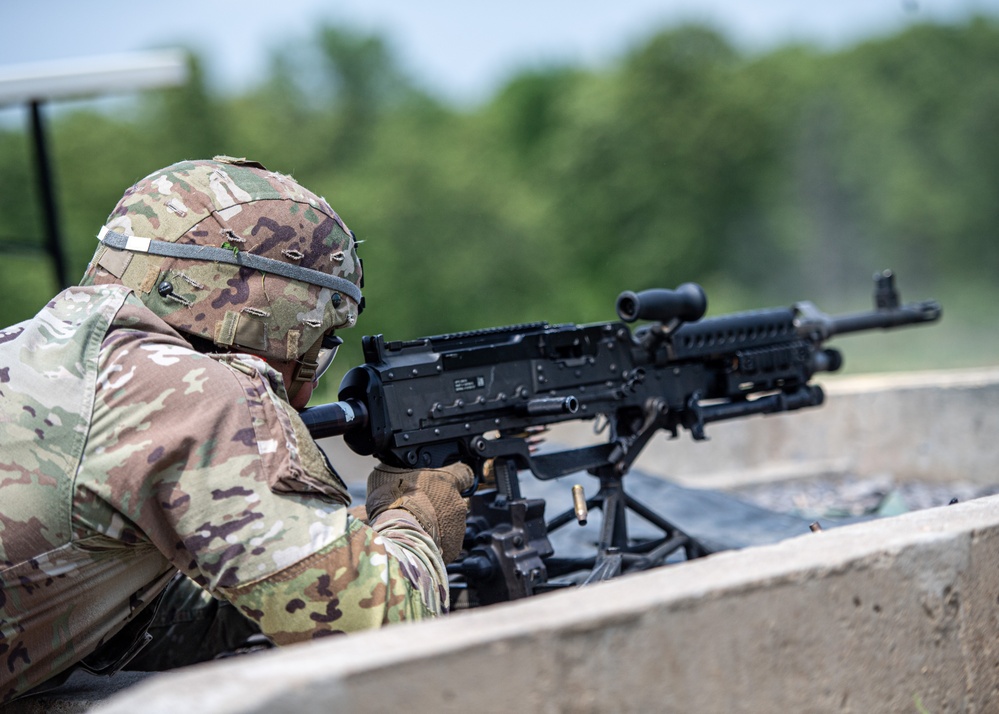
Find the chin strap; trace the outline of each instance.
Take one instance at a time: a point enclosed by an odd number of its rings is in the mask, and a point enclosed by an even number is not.
[[[296,367],[289,390],[289,399],[294,399],[304,384],[310,383],[315,379],[318,367],[318,363],[317,358],[321,348],[323,340],[319,339],[300,357],[296,361]]]

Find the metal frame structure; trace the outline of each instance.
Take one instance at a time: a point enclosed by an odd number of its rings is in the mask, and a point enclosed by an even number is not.
[[[180,85],[188,79],[188,65],[185,53],[175,50],[158,51],[0,67],[0,106],[27,105],[29,112],[29,126],[45,233],[44,245],[16,244],[15,248],[46,252],[51,259],[56,280],[61,288],[69,286],[68,268],[62,240],[55,183],[43,106],[56,100],[106,97],[110,95]],[[0,242],[0,251],[6,247]]]

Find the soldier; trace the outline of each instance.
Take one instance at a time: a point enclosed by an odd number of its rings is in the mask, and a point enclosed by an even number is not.
[[[461,464],[438,470],[408,471],[380,465],[368,478],[367,515],[348,510],[348,491],[298,417],[341,341],[335,332],[353,326],[363,305],[355,237],[324,199],[254,162],[217,156],[213,161],[183,161],[156,172],[131,187],[110,215],[81,286],[59,293],[35,318],[0,331],[0,701],[8,701],[44,683],[59,682],[78,666],[105,673],[117,670],[147,642],[152,612],[159,607],[158,625],[176,615],[222,635],[195,653],[153,661],[164,667],[208,658],[257,631],[279,645],[441,614],[449,607],[445,567],[461,548],[465,510],[459,491],[471,485],[470,468]],[[170,602],[156,602],[170,583]],[[193,617],[183,603],[197,604]]]

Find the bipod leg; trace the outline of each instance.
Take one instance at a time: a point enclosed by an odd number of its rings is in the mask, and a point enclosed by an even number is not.
[[[682,549],[687,560],[708,555],[710,550],[649,507],[626,493],[623,484],[623,477],[610,465],[590,472],[601,480],[598,494],[586,500],[588,509],[601,509],[602,519],[595,557],[584,569],[589,571],[582,585],[610,579],[623,573],[644,570],[663,565],[671,555]],[[661,537],[646,538],[633,543],[630,538],[627,519],[629,510],[663,532]],[[574,518],[572,509],[560,514],[547,524],[549,532],[566,524]],[[559,572],[567,573],[573,570],[560,561]]]
[[[597,567],[594,572],[603,565],[602,561],[609,554],[622,553],[621,571],[643,570],[663,564],[670,555],[682,548],[687,561],[710,553],[706,547],[640,501],[627,494],[623,484],[623,475],[616,472],[613,466],[599,468],[595,473],[600,479],[601,488],[598,496],[603,502],[602,508],[604,517],[598,549]],[[628,509],[662,531],[663,537],[631,543],[628,536],[627,517]]]
[[[628,508],[663,531],[667,536],[670,542],[682,543],[687,560],[707,555],[711,552],[702,544],[685,533],[641,502],[628,495],[624,494]]]
[[[598,497],[602,500],[601,508],[603,515],[600,538],[598,542],[598,549],[601,553],[609,548],[624,549],[628,548],[627,514],[627,497],[623,490],[620,478],[606,478],[601,475],[601,485]]]
[[[623,490],[620,477],[615,474],[612,467],[606,467],[598,470],[597,474],[600,479],[600,490],[595,500],[603,515],[599,540],[597,544],[597,557],[593,568],[582,584],[585,585],[610,579],[622,574],[625,564],[625,555],[629,546],[627,524],[627,497]]]

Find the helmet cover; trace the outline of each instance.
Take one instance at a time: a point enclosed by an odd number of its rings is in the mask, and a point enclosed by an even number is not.
[[[278,360],[295,360],[303,355],[332,329],[353,326],[361,308],[362,271],[353,234],[326,201],[286,176],[271,172],[256,162],[217,156],[212,161],[182,161],[153,173],[131,187],[113,210],[100,234],[101,241],[81,284],[118,283],[131,287],[147,306],[178,331],[211,341],[222,348],[243,350]]]

